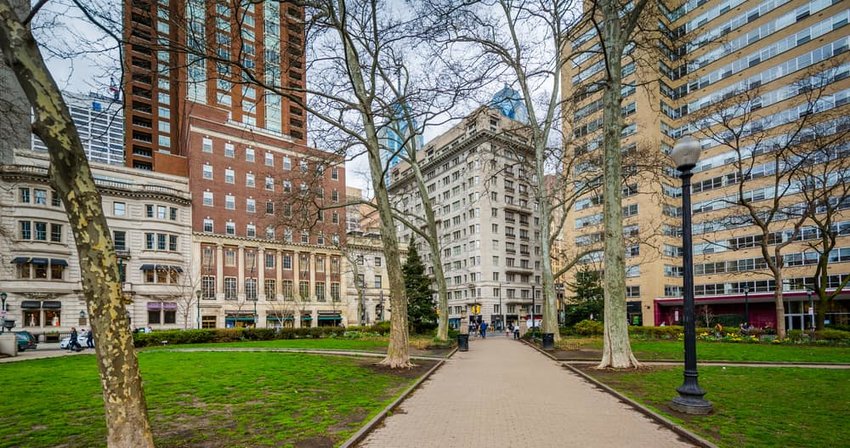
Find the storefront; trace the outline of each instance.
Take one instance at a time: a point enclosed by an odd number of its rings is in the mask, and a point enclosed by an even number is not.
[[[57,329],[62,325],[61,306],[61,301],[47,301],[25,300],[21,302],[22,317],[21,324],[22,328],[28,331],[51,332],[53,327]]]
[[[318,327],[332,327],[341,326],[342,322],[341,316],[339,312],[327,312],[319,311],[318,316]]]
[[[225,328],[252,328],[256,326],[255,318],[254,314],[250,312],[228,311],[225,316]]]
[[[300,317],[301,328],[308,328],[312,326],[312,324],[313,318],[311,313],[302,313]]]
[[[171,325],[176,324],[177,304],[176,302],[148,302],[146,305],[148,320],[148,325]]]
[[[281,329],[282,328],[293,328],[295,320],[293,314],[288,314],[269,312],[266,316],[266,327],[269,328]]]

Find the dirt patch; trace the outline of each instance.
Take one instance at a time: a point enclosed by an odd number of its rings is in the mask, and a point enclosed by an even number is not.
[[[335,446],[335,442],[332,438],[325,436],[318,436],[297,441],[292,445],[297,448],[331,448]]]
[[[602,356],[601,350],[585,349],[579,349],[577,350],[557,350],[550,352],[557,360],[601,360]]]
[[[368,368],[377,373],[396,375],[405,378],[417,378],[423,375],[435,365],[439,361],[429,360],[414,360],[415,366],[405,369],[392,369],[386,366],[378,364],[373,360],[364,360],[361,365]]]

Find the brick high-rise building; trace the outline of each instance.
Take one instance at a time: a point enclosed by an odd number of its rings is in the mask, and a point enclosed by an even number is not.
[[[125,3],[125,48],[126,164],[131,167],[187,176],[193,198],[192,215],[196,266],[191,270],[200,293],[202,326],[235,326],[287,322],[302,325],[339,323],[348,319],[339,313],[341,261],[336,243],[345,238],[345,208],[308,211],[314,222],[297,227],[285,223],[292,212],[284,203],[283,197],[308,192],[325,205],[345,202],[345,168],[341,157],[306,146],[306,111],[297,104],[304,101],[304,78],[304,11],[288,2],[268,1],[252,3],[204,0],[181,2],[158,0]],[[246,79],[294,90],[285,97]],[[297,301],[298,307],[283,303]]]
[[[850,96],[850,25],[850,4],[835,0],[694,0],[673,2],[658,20],[667,29],[670,47],[665,55],[624,61],[623,113],[626,121],[621,144],[625,151],[634,145],[651,145],[661,151],[669,151],[677,138],[690,133],[701,140],[703,150],[693,178],[693,197],[695,290],[697,309],[706,305],[713,315],[741,316],[758,326],[775,324],[773,290],[784,288],[788,329],[798,329],[811,326],[810,302],[807,293],[814,270],[807,241],[816,236],[810,225],[785,250],[784,285],[776,285],[767,271],[758,246],[761,230],[751,225],[724,224],[726,217],[744,212],[724,199],[737,194],[736,156],[729,146],[705,137],[706,127],[695,122],[703,109],[740,100],[745,92],[753,97],[745,112],[755,120],[744,136],[744,145],[755,145],[753,131],[763,143],[780,136],[810,111],[804,106],[810,96],[795,83],[812,73],[829,73],[814,112],[821,115],[845,108]],[[623,190],[624,227],[629,235],[638,235],[641,242],[627,248],[626,289],[630,322],[656,325],[681,321],[682,300],[681,183],[670,166],[660,183],[655,177],[635,177]],[[602,110],[601,92],[582,94],[582,89],[603,77],[604,65],[592,53],[584,52],[573,58],[563,76],[564,98],[573,98],[566,131],[576,142],[572,156],[579,157],[600,153]],[[562,237],[579,248],[601,243],[602,206],[597,197],[588,196],[575,205]],[[753,160],[747,194],[752,201],[770,201],[770,150],[742,152],[745,161]],[[850,317],[850,301],[842,294],[826,312],[832,323],[846,323]],[[850,269],[837,252],[828,285],[833,288],[850,273]],[[575,39],[568,51],[587,50],[600,45],[593,29]],[[791,223],[777,223],[771,231],[777,243],[787,240]],[[848,221],[835,222],[835,230],[846,236]],[[835,251],[850,248],[850,239],[841,237]],[[598,253],[583,261],[604,263]]]

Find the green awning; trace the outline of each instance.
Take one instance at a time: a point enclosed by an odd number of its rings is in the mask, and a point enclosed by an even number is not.
[[[254,317],[226,317],[226,321],[245,322],[254,322]]]
[[[319,321],[340,321],[341,317],[338,315],[319,315],[318,318]]]
[[[294,318],[291,316],[282,317],[274,316],[269,315],[271,316],[267,316],[267,321],[276,322],[283,320],[281,321],[294,321]]]
[[[309,316],[301,316],[301,320],[305,321],[309,321],[312,320],[312,316],[311,316],[307,315]]]

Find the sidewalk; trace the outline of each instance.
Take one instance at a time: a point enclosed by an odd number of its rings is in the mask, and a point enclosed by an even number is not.
[[[516,341],[497,336],[483,340],[470,341],[470,352],[458,352],[361,443],[361,447],[446,447],[455,446],[476,447],[517,446],[552,447],[618,447],[622,446],[687,447],[692,445],[670,430],[663,427],[604,392],[600,391],[543,355]]]
[[[28,350],[23,352],[19,352],[17,357],[10,357],[0,358],[0,363],[7,363],[39,359],[86,354],[94,354],[94,349],[87,349],[80,352],[72,352],[60,349],[58,343],[39,343],[37,350]]]

